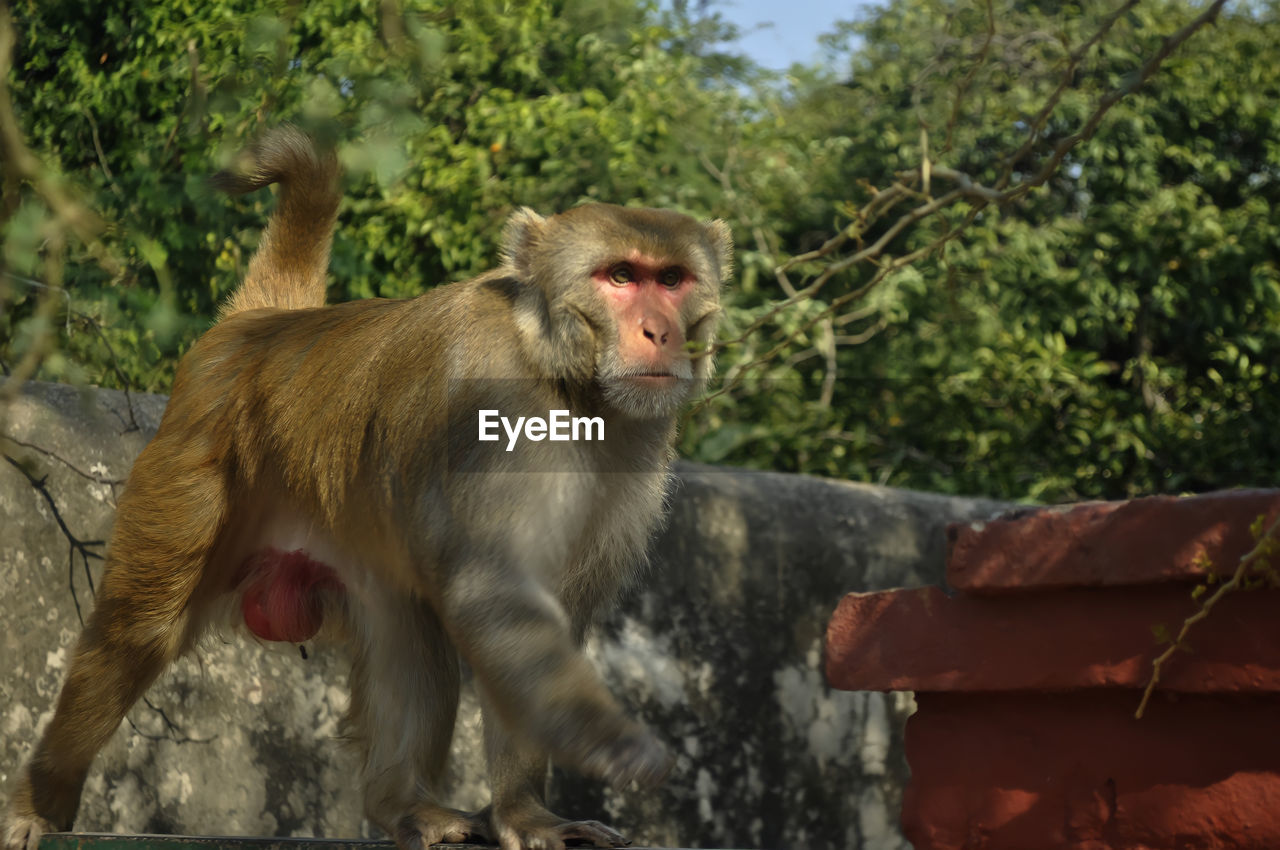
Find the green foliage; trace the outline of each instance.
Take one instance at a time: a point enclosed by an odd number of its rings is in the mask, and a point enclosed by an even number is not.
[[[266,192],[232,202],[208,192],[203,179],[261,128],[287,119],[338,142],[349,178],[333,256],[333,299],[412,295],[491,266],[503,219],[518,204],[552,212],[586,199],[665,206],[730,220],[740,243],[725,319],[720,371],[742,385],[712,398],[685,423],[684,453],[703,460],[816,473],[932,490],[1054,501],[1266,483],[1280,458],[1280,388],[1273,365],[1280,354],[1280,20],[1274,0],[1237,8],[1197,34],[1135,95],[1124,98],[1042,187],[1003,208],[958,203],[896,235],[880,263],[938,245],[859,295],[878,269],[856,264],[786,311],[774,306],[830,267],[833,258],[812,257],[776,277],[779,262],[815,249],[843,229],[868,245],[925,194],[864,226],[859,211],[924,159],[990,187],[1040,171],[1052,150],[1198,10],[1176,0],[1155,0],[1121,13],[1093,47],[1082,49],[1117,7],[1097,0],[1062,7],[1010,2],[957,6],[932,0],[893,0],[832,32],[826,43],[842,74],[797,67],[781,82],[717,47],[731,28],[681,2],[666,13],[632,0],[313,2],[221,0],[82,4],[21,0],[13,10],[20,42],[9,79],[24,137],[54,175],[103,217],[98,243],[70,240],[65,263],[56,248],[64,216],[28,185],[4,193],[0,361],[10,366],[43,339],[57,338],[41,376],[164,391],[178,359],[240,276],[272,202]],[[1013,158],[1050,97],[1034,150]],[[66,285],[56,304],[38,305],[48,283]],[[935,197],[950,185],[936,174],[924,191]]]
[[[696,57],[663,49],[672,34],[635,3],[535,2],[409,2],[399,11],[384,2],[169,2],[114,2],[87,16],[79,3],[29,3],[14,10],[21,44],[10,81],[28,142],[55,169],[81,187],[109,224],[102,241],[122,263],[112,278],[81,254],[65,270],[74,318],[43,375],[164,391],[179,353],[209,324],[216,303],[237,283],[272,202],[265,192],[234,203],[210,194],[203,179],[263,126],[289,120],[338,141],[350,182],[333,253],[334,298],[417,295],[436,283],[466,277],[492,264],[502,221],[517,204],[553,211],[586,199],[678,207],[702,216],[713,214],[711,181],[692,155],[703,112],[720,109]],[[10,272],[32,280],[48,210],[29,196],[5,233]],[[10,340],[4,359],[19,357],[31,332],[36,292],[20,285],[0,328],[0,339]],[[77,324],[94,324],[102,333],[76,333]],[[117,370],[102,345],[105,338],[116,352]]]
[[[1280,111],[1280,25],[1274,5],[1237,10],[1201,32],[1134,96],[1121,100],[1092,139],[1074,150],[1051,182],[1010,209],[986,208],[961,237],[879,285],[852,326],[876,333],[864,344],[839,347],[828,364],[817,325],[758,373],[764,388],[749,383],[711,420],[753,422],[726,451],[726,439],[700,443],[701,457],[928,489],[1047,500],[1098,498],[1273,483],[1275,460],[1280,457],[1280,382],[1273,365],[1280,361]],[[1110,4],[1085,4],[1071,16],[1050,17],[1024,4],[995,4],[990,38],[985,14],[925,0],[898,0],[842,32],[863,39],[848,52],[852,76],[841,84],[815,80],[775,107],[787,129],[768,142],[776,148],[821,138],[831,156],[811,141],[804,156],[820,178],[798,206],[787,193],[753,192],[759,220],[776,223],[779,244],[808,250],[807,232],[830,233],[850,219],[832,221],[830,210],[853,210],[900,170],[919,167],[923,127],[932,160],[994,186],[1032,117],[1061,79],[1067,56],[1094,30]],[[1185,23],[1195,10],[1169,1],[1131,11],[1077,70],[1043,133],[1047,148],[1079,126],[1100,97],[1155,52],[1160,37]],[[900,255],[935,240],[971,212],[963,203],[892,242],[891,254]],[[827,303],[867,281],[856,270],[832,281],[818,298]],[[1015,164],[1014,175],[1037,170],[1043,161],[1033,156]],[[819,390],[833,368],[837,379],[828,405]],[[786,381],[779,366],[809,349]],[[779,339],[787,329],[782,321],[768,329]]]

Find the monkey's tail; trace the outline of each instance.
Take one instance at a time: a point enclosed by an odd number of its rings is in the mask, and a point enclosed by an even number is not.
[[[325,282],[340,196],[338,185],[339,166],[333,150],[320,150],[302,130],[285,124],[269,132],[239,156],[236,165],[212,177],[213,186],[236,196],[276,183],[281,185],[277,206],[269,220],[240,287],[221,308],[220,319],[254,308],[270,307],[288,309],[322,306],[325,301]]]

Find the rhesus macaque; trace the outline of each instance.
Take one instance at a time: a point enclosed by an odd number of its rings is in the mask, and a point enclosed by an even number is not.
[[[235,194],[280,183],[279,200],[240,288],[181,364],[157,435],[136,460],[119,508],[95,607],[77,646],[53,717],[16,784],[2,830],[3,850],[34,850],[43,831],[71,829],[90,762],[158,674],[196,641],[232,598],[251,631],[264,640],[306,641],[327,616],[353,646],[349,723],[362,751],[366,814],[407,850],[469,838],[496,839],[504,850],[562,848],[566,839],[610,847],[626,839],[600,822],[562,820],[544,806],[547,759],[616,784],[657,782],[671,759],[654,735],[625,716],[580,649],[589,624],[636,568],[662,510],[678,408],[707,380],[710,358],[691,354],[711,342],[719,312],[719,289],[732,261],[728,228],[666,211],[589,204],[546,219],[524,208],[508,220],[498,269],[410,300],[369,300],[324,307],[325,276],[339,201],[336,160],[293,127],[274,130],[217,181]],[[473,668],[483,708],[492,804],[476,814],[449,809],[439,795],[458,702],[460,654]],[[566,443],[527,437],[514,446],[478,440],[477,415],[483,409],[514,418],[563,410],[604,420],[604,439]]]

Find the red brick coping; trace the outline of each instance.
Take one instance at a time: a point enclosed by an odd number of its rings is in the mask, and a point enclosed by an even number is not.
[[[1280,591],[1256,591],[1228,596],[1190,634],[1191,652],[1177,654],[1162,675],[1160,690],[1141,721],[1133,718],[1155,657],[1163,648],[1153,635],[1160,627],[1172,634],[1197,607],[1189,592],[1208,570],[1228,574],[1255,542],[1249,528],[1259,516],[1280,516],[1280,490],[1253,490],[1019,511],[985,524],[951,526],[947,574],[954,596],[934,587],[848,595],[842,600],[828,628],[826,670],[831,686],[849,690],[915,690],[918,708],[906,728],[906,752],[912,775],[903,801],[903,829],[917,850],[1038,850],[1042,848],[1165,850],[1229,848],[1280,850]]]

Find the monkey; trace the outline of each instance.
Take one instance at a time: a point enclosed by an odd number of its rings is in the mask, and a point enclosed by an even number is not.
[[[497,266],[469,280],[438,286],[417,297],[326,304],[325,287],[341,196],[338,158],[293,126],[271,129],[214,182],[238,195],[277,184],[277,202],[237,291],[180,362],[158,431],[136,460],[121,497],[93,610],[79,638],[52,717],[16,781],[0,832],[4,850],[36,850],[42,832],[71,829],[90,764],[134,703],[172,661],[192,649],[229,604],[259,640],[303,641],[331,624],[351,647],[349,726],[361,755],[364,811],[405,850],[464,840],[496,841],[503,850],[561,850],[566,842],[618,847],[627,840],[609,825],[555,816],[545,805],[548,760],[618,786],[657,783],[673,763],[656,734],[627,716],[582,651],[588,628],[638,571],[665,508],[680,410],[708,381],[723,280],[731,273],[732,241],[727,224],[656,209],[587,204],[547,217],[520,207],[505,222]],[[460,659],[470,665],[480,699],[492,802],[469,813],[444,805],[441,787],[459,699]],[[537,438],[530,429],[515,446],[478,440],[477,415],[487,409],[515,417],[566,409],[604,422],[604,440],[565,443]]]

